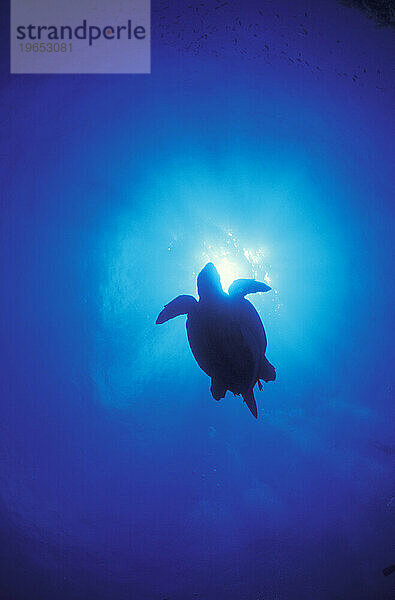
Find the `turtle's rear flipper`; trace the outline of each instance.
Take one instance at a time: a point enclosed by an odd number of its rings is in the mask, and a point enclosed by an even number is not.
[[[258,416],[257,411],[257,407],[254,396],[253,389],[251,389],[247,392],[242,394],[242,396],[244,401],[247,405],[254,417],[257,418]]]
[[[266,382],[270,381],[274,381],[276,378],[276,372],[274,366],[269,363],[269,362],[265,356],[264,356],[261,362],[261,364],[259,372],[259,378],[264,380]]]
[[[211,381],[211,388],[210,388],[213,398],[218,401],[225,396],[227,389],[225,385],[223,384],[221,380],[212,378]]]

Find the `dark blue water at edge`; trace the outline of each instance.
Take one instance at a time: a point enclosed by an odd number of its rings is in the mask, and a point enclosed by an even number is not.
[[[2,73],[1,210],[1,407],[0,596],[6,600],[195,600],[390,600],[395,575],[385,577],[381,570],[395,562],[393,519],[395,502],[393,412],[393,238],[391,90],[387,90],[389,33],[351,9],[328,3],[315,12],[314,3],[278,3],[286,25],[296,9],[313,11],[311,52],[323,70],[299,68],[276,53],[268,64],[226,51],[221,54],[179,52],[176,44],[153,40],[153,70],[151,76],[15,77]],[[267,357],[277,368],[277,380],[256,394],[260,418],[256,422],[240,398],[229,394],[219,403],[211,398],[208,378],[196,365],[187,343],[184,316],[158,327],[154,322],[163,305],[180,293],[196,295],[196,275],[209,259],[216,263],[224,281],[247,276],[269,281],[273,292],[250,297],[263,320],[268,338]],[[361,85],[337,76],[328,52],[340,37],[346,64],[375,60],[383,72],[382,86],[372,76]],[[275,47],[288,25],[265,37]]]

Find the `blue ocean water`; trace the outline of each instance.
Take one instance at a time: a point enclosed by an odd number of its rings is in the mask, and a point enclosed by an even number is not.
[[[218,26],[224,41],[186,47],[172,32],[173,16],[184,8],[176,2],[169,17],[159,5],[153,15],[153,33],[167,18],[166,39],[154,34],[151,76],[8,76],[2,64],[2,135],[0,165],[3,197],[1,227],[1,336],[3,368],[1,378],[1,594],[7,600],[33,599],[90,600],[277,600],[390,599],[394,582],[380,571],[394,561],[393,396],[393,236],[391,92],[388,88],[392,33],[338,3],[279,2],[281,27],[268,7],[266,39],[272,52],[269,57],[236,52],[226,24],[236,27],[237,6],[231,2],[227,21],[210,21],[209,33]],[[209,259],[217,265],[225,287],[236,277],[255,277],[271,284],[273,292],[249,297],[263,319],[268,339],[267,357],[276,367],[278,379],[256,394],[260,417],[256,422],[240,399],[229,394],[220,403],[211,399],[208,377],[197,367],[187,343],[184,316],[157,327],[154,322],[163,305],[180,293],[196,295],[196,275]],[[307,42],[292,25],[295,11],[299,22],[306,6],[312,18]],[[343,64],[361,71],[356,81],[337,73]],[[254,25],[252,2],[243,20]],[[186,38],[196,21],[185,16]],[[291,58],[280,55],[284,35]],[[301,42],[306,63],[296,64]],[[238,40],[251,33],[241,25]]]

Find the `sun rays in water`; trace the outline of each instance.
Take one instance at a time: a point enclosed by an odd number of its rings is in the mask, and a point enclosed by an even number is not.
[[[209,262],[213,262],[220,274],[222,284],[224,291],[228,290],[229,286],[235,279],[242,278],[253,278],[264,282],[269,285],[273,286],[272,278],[270,274],[271,266],[266,258],[264,248],[260,247],[255,248],[244,246],[233,232],[229,230],[224,233],[221,241],[205,241],[199,257],[199,264],[203,264]],[[192,274],[197,275],[198,267]],[[277,294],[277,290],[273,291]]]

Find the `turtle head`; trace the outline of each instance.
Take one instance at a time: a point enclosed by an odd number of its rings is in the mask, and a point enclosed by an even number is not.
[[[223,290],[220,279],[220,276],[216,268],[213,263],[209,262],[205,266],[198,275],[197,280],[197,285],[199,297],[201,299],[209,299],[216,296],[223,294]]]

